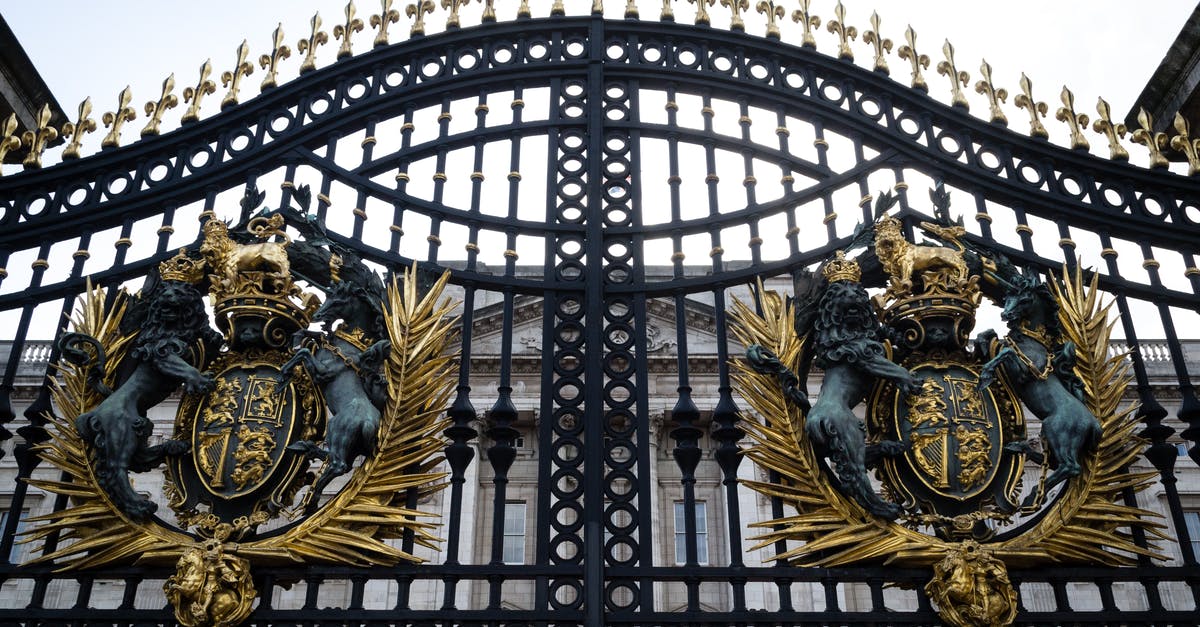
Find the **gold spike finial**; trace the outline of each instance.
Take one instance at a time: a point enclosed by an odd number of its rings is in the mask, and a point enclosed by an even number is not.
[[[1088,150],[1091,146],[1083,134],[1082,129],[1087,127],[1089,120],[1088,115],[1075,112],[1073,93],[1064,85],[1059,97],[1064,106],[1059,108],[1056,112],[1056,119],[1067,123],[1070,129],[1071,149]]]
[[[945,59],[937,64],[937,70],[939,74],[949,77],[952,89],[951,102],[953,106],[969,109],[969,104],[961,88],[969,85],[969,73],[957,70],[954,59],[954,48],[947,38],[944,42],[942,49]]]
[[[58,131],[50,125],[52,113],[48,104],[43,104],[35,119],[37,125],[36,129],[26,131],[22,137],[24,143],[28,148],[28,152],[23,162],[24,169],[38,169],[42,167],[41,158],[47,143],[53,141],[58,138]]]
[[[522,19],[531,18],[531,10],[529,5],[528,0],[521,0],[519,5],[517,14],[518,18]]]
[[[1146,146],[1149,152],[1149,168],[1165,168],[1170,164],[1161,151],[1167,144],[1166,133],[1153,131],[1153,117],[1141,106],[1137,118],[1141,127],[1132,133],[1132,140]]]
[[[269,55],[265,54],[260,56],[259,61],[260,67],[267,71],[260,85],[260,90],[266,90],[277,86],[279,64],[285,59],[289,58],[291,54],[290,48],[284,42],[284,33],[281,22],[273,32],[273,49]]]
[[[660,20],[674,22],[674,15],[672,5],[673,0],[662,0],[662,7],[660,13]]]
[[[706,6],[713,6],[717,0],[688,0],[689,3],[696,4],[697,8],[694,20],[695,24],[700,25],[700,24],[707,25],[711,22]]]
[[[603,5],[603,0],[592,0],[591,11],[591,15],[603,15],[604,10]]]
[[[839,0],[835,6],[835,19],[829,21],[826,25],[827,30],[831,33],[835,33],[839,39],[838,54],[839,59],[853,60],[853,52],[849,44],[849,40],[854,40],[857,36],[857,29],[852,26],[847,26],[845,20],[845,9],[841,1]]]
[[[638,8],[635,0],[627,0],[624,12],[624,17],[628,19],[637,19],[639,16]]]
[[[298,53],[304,53],[305,57],[300,66],[299,73],[304,74],[316,69],[316,50],[318,46],[328,43],[328,34],[320,29],[322,22],[319,12],[314,14],[310,21],[311,29],[309,37],[298,41],[297,46]]]
[[[175,86],[175,80],[172,72],[163,82],[160,97],[157,102],[152,101],[145,104],[144,110],[149,119],[148,123],[141,131],[141,137],[160,135],[162,118],[167,109],[173,108],[178,105],[178,97],[172,93]]]
[[[916,46],[916,33],[909,24],[905,33],[906,44],[898,48],[897,53],[900,58],[909,61],[911,66],[911,87],[918,90],[928,92],[928,86],[922,74],[922,68],[928,68],[930,64],[930,58],[926,55],[918,53]]]
[[[221,106],[222,110],[237,104],[241,80],[243,76],[250,76],[253,72],[253,64],[247,61],[249,50],[247,41],[243,40],[237,50],[237,60],[233,69],[222,73],[221,77],[222,85],[228,88],[226,95],[222,99]]]
[[[362,20],[356,17],[356,8],[352,0],[345,7],[344,12],[346,20],[344,24],[336,25],[333,30],[333,37],[342,40],[337,54],[337,59],[349,57],[353,55],[351,39],[352,33],[361,32],[364,27]]]
[[[757,12],[765,14],[767,19],[766,33],[766,37],[776,39],[781,39],[781,32],[777,22],[786,16],[786,11],[782,5],[776,3],[772,0],[760,0],[756,6]]]
[[[119,93],[117,110],[113,112],[107,112],[101,117],[105,127],[110,128],[109,132],[102,141],[102,149],[119,147],[121,130],[125,123],[136,119],[136,110],[129,106],[132,99],[131,87],[127,86]]]
[[[733,31],[744,32],[745,28],[745,24],[742,15],[742,11],[749,10],[749,0],[721,0],[721,4],[731,10],[731,18],[730,29]]]
[[[999,104],[1006,101],[1008,94],[1007,89],[994,87],[992,76],[992,67],[984,59],[980,68],[982,79],[975,84],[975,91],[986,96],[989,102],[990,122],[1007,126],[1007,118]]]
[[[76,159],[81,156],[82,138],[87,133],[94,132],[97,128],[96,121],[90,117],[92,110],[92,105],[88,96],[78,107],[78,117],[75,123],[67,122],[62,129],[63,138],[71,137],[62,154],[62,159]]]
[[[381,0],[381,13],[370,16],[369,21],[371,27],[377,29],[377,33],[374,39],[373,46],[376,47],[386,46],[389,42],[389,36],[388,29],[390,24],[399,22],[400,17],[400,13],[392,8],[393,0]]]
[[[872,45],[874,49],[874,61],[873,70],[888,75],[890,71],[885,56],[885,51],[890,53],[893,47],[893,43],[890,39],[882,37],[880,33],[880,25],[881,21],[877,12],[873,12],[870,19],[871,29],[864,32],[861,39],[865,42]]]
[[[565,6],[561,0],[554,0],[554,1],[551,7],[550,14],[552,16],[561,16],[565,15]]]
[[[1048,138],[1048,133],[1039,118],[1047,115],[1048,107],[1045,102],[1037,102],[1032,95],[1032,82],[1023,72],[1019,83],[1023,92],[1013,99],[1016,106],[1027,110],[1030,117],[1030,136],[1044,139]]]
[[[15,112],[10,114],[0,129],[0,165],[2,165],[4,159],[10,151],[18,150],[22,144],[21,139],[17,133],[18,124]],[[0,168],[0,175],[2,175],[2,168]]]
[[[1188,176],[1195,176],[1200,173],[1200,139],[1191,139],[1189,133],[1189,124],[1177,110],[1173,123],[1178,135],[1171,138],[1170,144],[1172,148],[1183,153],[1187,159],[1189,164]]]
[[[1102,98],[1098,98],[1097,109],[1099,116],[1094,122],[1092,128],[1094,132],[1105,135],[1109,145],[1110,159],[1124,161],[1129,159],[1129,152],[1120,144],[1119,139],[1125,136],[1127,129],[1124,123],[1114,123],[1111,118],[1111,112],[1109,104]]]
[[[810,0],[799,0],[800,8],[793,11],[792,16],[793,21],[801,24],[803,29],[801,46],[813,49],[816,49],[816,42],[812,30],[820,26],[821,20],[818,16],[812,15],[810,11]]]
[[[408,4],[405,9],[407,16],[415,20],[410,30],[410,36],[419,36],[424,35],[425,29],[424,14],[430,14],[436,9],[433,0],[418,0],[417,2]]]
[[[459,13],[459,7],[468,5],[471,0],[441,0],[441,5],[443,9],[449,9],[449,11],[445,25],[446,29],[461,28],[461,23]]]
[[[212,71],[211,60],[206,60],[200,69],[200,77],[195,87],[184,88],[183,95],[184,102],[191,102],[181,119],[181,123],[197,122],[202,98],[206,94],[210,95],[216,91],[216,85],[209,77]]]

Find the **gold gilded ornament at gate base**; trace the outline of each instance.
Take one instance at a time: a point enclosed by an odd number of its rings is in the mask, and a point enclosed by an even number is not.
[[[1109,356],[1109,306],[1100,302],[1096,275],[1085,281],[1081,268],[1051,275],[1047,281],[1014,267],[1002,255],[971,243],[962,224],[950,220],[948,193],[932,190],[933,220],[915,213],[886,215],[898,199],[886,193],[878,198],[875,223],[859,226],[848,245],[812,271],[794,273],[795,295],[787,299],[758,285],[757,306],[735,301],[731,331],[747,349],[747,360],[735,362],[734,385],[761,420],[745,417],[742,424],[754,443],[745,453],[762,468],[787,479],[779,482],[746,481],[747,486],[792,508],[790,515],[754,525],[765,530],[752,550],[791,540],[791,548],[774,556],[785,563],[816,567],[875,564],[930,568],[934,575],[925,590],[945,623],[958,626],[1009,625],[1016,619],[1017,597],[1006,570],[1057,564],[1133,566],[1142,558],[1164,559],[1152,540],[1167,537],[1156,513],[1122,503],[1127,490],[1140,491],[1152,484],[1154,473],[1128,470],[1143,450],[1134,407],[1120,407],[1130,377],[1126,355]],[[1008,333],[983,332],[972,338],[976,312],[984,296],[1002,306]],[[820,394],[812,401],[806,384],[811,364],[824,370]],[[1041,467],[1039,478],[1028,486],[1021,482],[1027,460]],[[905,237],[904,220],[931,241],[917,243]],[[1040,442],[1026,439],[1026,420],[1040,422]],[[1147,548],[1134,542],[1134,532],[1152,539]],[[854,410],[865,402],[865,422]]]
[[[430,288],[420,295],[416,266],[388,286],[349,249],[330,243],[322,224],[295,210],[261,211],[241,224],[229,225],[212,216],[202,228],[202,245],[162,263],[137,295],[121,291],[107,308],[103,289],[89,290],[71,331],[60,342],[64,360],[53,398],[60,417],[48,416],[50,438],[37,451],[65,480],[31,479],[29,485],[71,498],[67,508],[32,519],[26,542],[57,540],[57,547],[29,563],[53,563],[63,572],[125,564],[176,565],[164,588],[181,625],[236,625],[248,618],[255,599],[252,566],[326,564],[373,566],[424,561],[388,541],[409,536],[418,546],[437,548],[431,513],[408,507],[409,497],[425,497],[446,485],[435,468],[441,460],[446,409],[455,378],[451,368],[452,304],[441,296],[449,275],[421,278]],[[178,525],[154,517],[158,505],[133,489],[130,472],[145,472],[165,465],[164,493]],[[172,437],[151,445],[152,424],[145,412],[179,390],[183,388]],[[248,189],[241,215],[251,216],[265,195]],[[306,186],[294,191],[295,202],[307,209],[310,194]],[[281,529],[261,534],[259,527],[276,520],[293,521]],[[331,479],[348,476],[340,490],[325,492]],[[287,237],[285,223],[300,232],[302,240]],[[313,321],[327,325],[324,333],[307,330]]]

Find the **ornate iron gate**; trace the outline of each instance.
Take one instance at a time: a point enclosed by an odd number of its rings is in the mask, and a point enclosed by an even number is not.
[[[310,184],[332,240],[386,270],[419,262],[448,269],[463,299],[457,394],[447,412],[445,548],[434,564],[368,567],[312,566],[256,568],[261,601],[250,620],[256,624],[930,624],[938,619],[922,589],[929,571],[885,567],[815,568],[763,565],[744,556],[744,523],[756,519],[739,481],[743,434],[728,365],[739,350],[726,335],[729,292],[818,263],[847,242],[857,222],[872,222],[871,195],[892,190],[909,233],[925,212],[924,188],[940,182],[953,191],[953,211],[971,223],[971,238],[1022,264],[1050,271],[1082,253],[1102,257],[1100,286],[1115,297],[1118,324],[1129,346],[1149,462],[1157,472],[1178,550],[1172,566],[1142,557],[1135,568],[1075,567],[1013,569],[1009,575],[1022,592],[1043,586],[1051,602],[1022,607],[1017,622],[1047,624],[1187,624],[1200,603],[1200,574],[1176,482],[1176,430],[1157,396],[1170,396],[1194,460],[1200,413],[1175,321],[1200,307],[1200,185],[1192,178],[1127,165],[1104,106],[1096,128],[1110,138],[1113,161],[1048,144],[1032,97],[1033,139],[1008,129],[997,107],[986,122],[970,115],[956,80],[951,107],[929,98],[913,42],[901,55],[913,61],[912,88],[888,76],[880,44],[874,72],[814,49],[806,8],[802,31],[780,40],[773,3],[765,3],[768,37],[746,34],[734,1],[732,31],[674,21],[554,15],[495,21],[387,45],[388,12],[379,16],[374,50],[347,55],[239,104],[236,87],[247,55],[241,49],[219,114],[200,120],[194,114],[208,90],[204,76],[188,96],[193,108],[178,130],[123,145],[114,129],[97,154],[0,178],[0,310],[11,342],[0,384],[0,418],[22,479],[42,471],[33,447],[47,439],[51,373],[22,384],[29,362],[57,364],[59,349],[37,341],[39,324],[71,311],[86,282],[111,288],[140,277],[196,239],[202,214],[231,218],[245,187],[269,190],[268,204],[295,208],[294,189]],[[152,623],[169,620],[170,610],[138,604],[139,594],[161,588],[167,568],[134,566],[62,574],[49,565],[21,566],[17,534],[31,494],[23,481],[11,493],[0,548],[6,591],[0,620],[33,624]],[[536,412],[536,510],[529,564],[504,564],[504,511],[522,423]],[[669,445],[679,472],[682,556],[668,559],[657,497],[657,447],[650,417],[666,409],[654,392],[670,378]],[[464,546],[473,476],[490,485],[488,559],[475,560]],[[1161,326],[1175,381],[1165,385],[1137,348],[1147,320]],[[697,475],[714,476],[721,484],[721,530],[697,520]],[[715,339],[703,392],[697,392],[695,324],[710,324]],[[534,314],[541,356],[516,355],[514,328]],[[674,320],[670,368],[653,352],[654,318]],[[88,609],[99,580],[123,586],[123,600],[113,609]],[[518,365],[532,367],[541,394],[536,401],[514,399]],[[337,580],[350,592],[345,603],[330,609],[320,590]],[[279,604],[282,583],[303,585],[304,601],[293,609]],[[1071,607],[1079,585],[1098,591],[1094,612]],[[696,542],[700,534],[721,535],[729,550],[710,554]],[[529,603],[520,610],[503,603],[518,585],[529,586]],[[1066,102],[1073,146],[1086,146],[1077,115]],[[380,583],[387,589],[385,605],[364,603],[364,591]],[[1166,136],[1137,131],[1156,158]],[[496,350],[481,348],[478,333],[498,329]],[[272,77],[281,58],[278,48],[263,57]],[[71,140],[85,136],[88,113],[82,110]],[[414,4],[418,26],[432,2]],[[411,593],[422,585],[433,591],[422,602]]]

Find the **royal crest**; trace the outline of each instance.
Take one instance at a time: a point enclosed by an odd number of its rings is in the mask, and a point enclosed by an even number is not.
[[[776,558],[798,564],[828,566],[870,562],[932,567],[935,576],[926,589],[944,620],[953,625],[1005,625],[1015,619],[1016,593],[1007,581],[1006,564],[1064,563],[1127,564],[1147,552],[1117,530],[1119,524],[1133,524],[1155,532],[1161,527],[1142,511],[1116,503],[1125,487],[1146,485],[1123,469],[1141,448],[1128,434],[1134,423],[1133,408],[1117,410],[1129,374],[1108,356],[1107,307],[1097,303],[1095,277],[1088,283],[1079,267],[1043,281],[1035,272],[1017,270],[1002,254],[972,243],[962,225],[949,220],[949,195],[939,188],[931,192],[936,220],[886,214],[897,199],[882,193],[875,223],[858,228],[848,245],[814,271],[795,275],[796,297],[786,300],[759,287],[758,310],[736,302],[734,332],[749,349],[736,383],[763,420],[743,423],[756,442],[747,455],[789,481],[781,484],[750,482],[752,488],[791,503],[797,514],[765,523],[761,547],[782,539],[802,541]],[[990,330],[971,336],[984,297],[1001,306],[1008,331],[1003,337]],[[804,384],[813,365],[823,373],[820,391],[813,403]],[[915,243],[904,236],[906,218],[933,242]],[[1040,440],[1027,439],[1027,417],[1040,423]],[[1024,481],[1027,462],[1037,463],[1037,481]],[[867,250],[853,259],[849,255],[861,245]],[[865,408],[865,421],[854,409]]]
[[[250,564],[302,562],[371,565],[421,560],[386,541],[406,533],[422,546],[435,546],[431,526],[407,500],[443,487],[434,468],[442,451],[441,421],[452,381],[450,368],[451,304],[440,297],[449,275],[443,273],[422,296],[415,267],[388,287],[360,258],[329,241],[320,222],[294,210],[254,211],[264,196],[250,189],[243,202],[241,222],[233,226],[207,214],[199,242],[162,263],[139,295],[119,294],[109,308],[102,290],[91,291],[72,331],[61,340],[66,363],[56,400],[63,416],[41,454],[71,480],[30,482],[47,490],[71,495],[73,505],[43,518],[45,525],[29,532],[34,540],[63,532],[58,548],[38,558],[71,569],[134,561],[172,563],[178,569],[163,588],[184,625],[234,625],[246,619],[253,604]],[[150,471],[165,465],[166,497],[177,524],[153,516],[158,504],[133,490],[131,473]],[[178,390],[183,391],[172,436],[160,444],[151,444],[153,425],[146,412]],[[259,527],[283,517],[295,521],[267,535]],[[324,492],[333,478],[351,475],[337,493]],[[307,187],[293,195],[306,208]],[[304,237],[295,241],[286,233],[289,224]]]

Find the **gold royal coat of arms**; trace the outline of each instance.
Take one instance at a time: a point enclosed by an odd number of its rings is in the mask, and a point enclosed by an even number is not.
[[[1125,355],[1109,356],[1108,306],[1099,302],[1096,276],[1087,281],[1079,267],[1043,281],[1035,272],[1018,270],[1000,253],[969,242],[961,222],[950,221],[949,196],[941,187],[930,192],[936,220],[913,221],[931,242],[910,242],[902,219],[887,214],[898,198],[885,192],[876,203],[876,222],[858,228],[848,245],[812,271],[797,272],[793,298],[758,288],[756,308],[737,301],[732,331],[747,348],[747,359],[736,364],[737,389],[762,419],[742,421],[755,443],[746,454],[781,480],[749,483],[751,488],[792,506],[795,514],[762,523],[761,548],[782,540],[798,542],[775,558],[798,565],[831,566],[872,563],[932,568],[933,577],[924,590],[948,625],[1011,625],[1017,614],[1017,596],[1006,567],[1045,564],[1132,565],[1139,556],[1162,557],[1132,541],[1134,528],[1164,538],[1156,514],[1121,502],[1124,489],[1143,490],[1152,477],[1127,470],[1142,449],[1134,407],[1119,407],[1129,377]],[[972,336],[978,309],[985,296],[996,303],[1008,328],[1003,337],[991,330]],[[805,382],[814,366],[823,373],[819,393],[810,397]],[[1027,414],[1040,429],[1031,439]]]
[[[54,563],[66,570],[134,563],[176,565],[163,590],[183,625],[235,625],[248,618],[256,595],[251,565],[312,563],[378,565],[421,560],[386,541],[410,533],[419,545],[435,546],[431,513],[408,507],[409,498],[440,490],[445,406],[454,380],[449,347],[453,305],[441,296],[449,274],[438,277],[414,267],[388,287],[355,253],[330,241],[321,222],[293,209],[255,210],[265,196],[249,188],[242,203],[242,221],[234,226],[206,213],[198,245],[162,263],[137,295],[122,291],[109,300],[101,289],[89,291],[70,331],[59,341],[64,360],[54,398],[62,419],[52,418],[52,438],[40,448],[41,457],[65,474],[66,481],[30,480],[31,485],[71,498],[70,506],[39,518],[27,542],[59,535],[58,547],[34,561]],[[166,500],[175,520],[156,517],[158,505],[135,490],[131,474],[164,468]],[[146,413],[175,393],[181,393],[172,436],[152,445],[154,426]],[[293,196],[306,209],[310,192],[302,186]],[[293,241],[288,225],[304,237]]]

